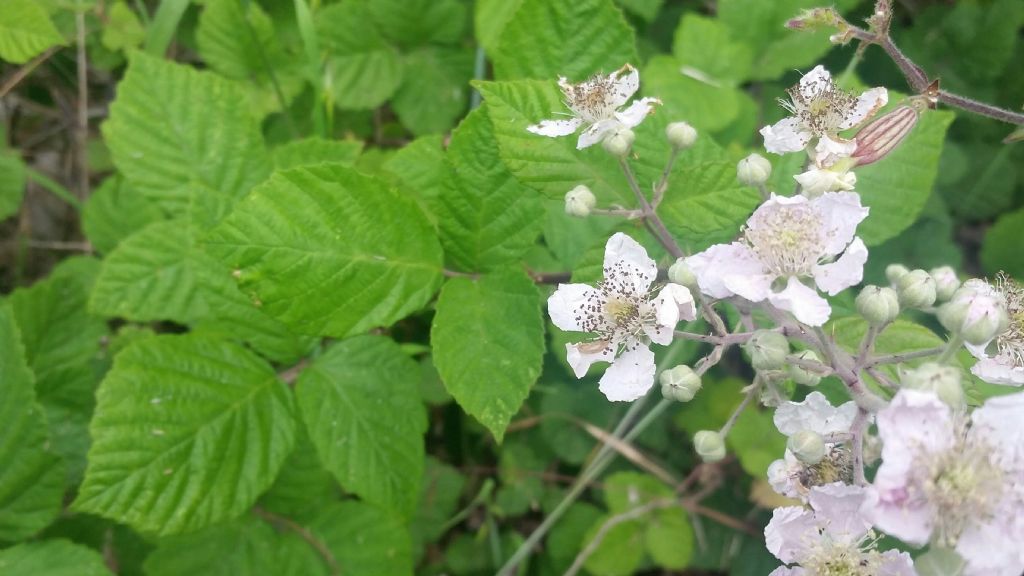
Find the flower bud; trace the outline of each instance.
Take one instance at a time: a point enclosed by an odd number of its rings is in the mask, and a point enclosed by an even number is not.
[[[1009,325],[1009,317],[1004,300],[989,284],[979,280],[969,280],[956,291],[950,301],[940,307],[937,316],[941,324],[950,332],[958,334],[967,342],[973,345],[982,346],[1007,329]]]
[[[820,382],[822,377],[820,373],[807,369],[796,364],[790,363],[787,368],[790,378],[797,384],[812,387],[817,386]],[[799,360],[820,361],[819,356],[814,352],[810,350],[804,350],[794,354]]]
[[[856,148],[851,156],[857,160],[857,165],[862,166],[870,164],[883,158],[895,149],[900,142],[909,134],[918,121],[919,113],[914,107],[907,105],[901,105],[867,125],[855,135]]]
[[[942,266],[931,270],[930,274],[935,281],[936,285],[937,301],[946,301],[952,298],[954,294],[961,285],[960,281],[956,274],[955,270],[949,266]]]
[[[856,175],[852,172],[844,170],[822,169],[813,169],[793,177],[801,186],[800,193],[809,198],[815,198],[827,192],[838,191],[849,191],[854,189],[857,180]]]
[[[693,290],[698,286],[697,278],[686,262],[684,258],[679,258],[669,268],[667,274],[669,281],[683,286]]]
[[[785,365],[786,358],[789,353],[789,343],[786,337],[780,333],[766,330],[758,330],[751,337],[749,341],[745,344],[745,348],[750,358],[752,366],[758,371],[782,369]]]
[[[805,10],[799,15],[787,21],[784,26],[791,29],[815,31],[827,27],[831,28],[840,27],[847,22],[845,21],[834,8],[829,7],[827,8],[816,8]]]
[[[897,292],[891,288],[870,285],[862,289],[855,301],[858,312],[872,326],[879,327],[895,320],[900,311],[899,301]]]
[[[635,139],[635,133],[631,130],[627,128],[621,128],[603,140],[602,145],[606,152],[619,158],[623,158],[627,156]]]
[[[696,433],[693,440],[695,450],[704,462],[716,462],[723,459],[726,453],[725,444],[723,438],[718,432],[709,430],[703,430]]]
[[[953,407],[961,406],[964,401],[964,394],[961,382],[961,375],[960,370],[951,366],[935,363],[925,363],[918,367],[904,372],[900,383],[902,387],[917,390],[934,392],[942,401]]]
[[[904,274],[897,280],[896,285],[900,305],[905,308],[927,308],[933,305],[936,299],[936,284],[933,278],[926,271],[918,269]]]
[[[755,186],[763,184],[767,181],[771,174],[772,168],[770,161],[756,153],[752,153],[738,162],[737,167],[737,177],[740,182],[749,186]]]
[[[565,194],[565,212],[571,216],[582,217],[587,217],[596,205],[596,197],[586,185],[579,185]]]
[[[802,430],[790,436],[787,442],[787,447],[799,461],[807,465],[813,465],[819,463],[824,457],[826,450],[824,439],[820,434],[809,430]]]
[[[895,285],[899,279],[910,271],[906,266],[899,264],[889,264],[885,270],[885,274],[890,284]]]
[[[687,402],[691,400],[700,389],[702,385],[701,379],[688,365],[679,365],[671,369],[665,371],[660,374],[659,379],[663,396],[667,399],[683,402]]]
[[[670,144],[675,148],[681,150],[691,147],[696,141],[698,134],[695,128],[685,122],[672,122],[666,128],[666,136]]]

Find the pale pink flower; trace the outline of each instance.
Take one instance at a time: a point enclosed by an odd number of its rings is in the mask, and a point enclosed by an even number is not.
[[[983,299],[996,299],[1004,306],[1009,320],[1008,327],[989,342],[981,345],[967,345],[968,350],[979,360],[972,368],[972,373],[989,383],[1017,386],[1024,385],[1024,288],[1007,275],[1000,274],[993,285],[981,280],[968,280],[956,294],[953,300],[965,294],[965,289],[978,291]],[[971,312],[977,313],[974,309],[972,305]]]

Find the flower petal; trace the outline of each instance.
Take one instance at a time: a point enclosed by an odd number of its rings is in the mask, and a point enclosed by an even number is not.
[[[593,342],[583,342],[574,344],[566,343],[567,361],[577,378],[583,378],[587,373],[591,365],[596,362],[613,362],[615,353],[616,347],[613,343]]]
[[[604,119],[586,128],[580,135],[577,144],[577,149],[584,149],[601,142],[606,137],[622,127],[618,120],[612,119]]]
[[[704,252],[704,256],[696,255],[687,259],[687,263],[696,276],[702,292],[716,298],[722,298],[738,295],[755,302],[760,301],[767,297],[773,277],[769,274],[756,254],[745,244],[737,242],[726,245],[713,246]]]
[[[851,242],[855,236],[857,227],[868,215],[869,211],[867,207],[862,206],[859,195],[854,192],[830,192],[812,200],[823,217],[823,228],[826,232],[827,236],[826,244],[823,251],[824,255],[836,255],[843,251]]]
[[[956,551],[966,562],[964,576],[1018,576],[1024,572],[1024,553],[1021,549],[1019,535],[1016,539],[1003,523],[990,521],[982,523],[973,523],[964,530],[957,542]]]
[[[657,267],[655,261],[649,257],[645,248],[628,235],[620,232],[613,235],[606,244],[603,266],[606,281],[610,275],[615,275],[616,279],[625,278],[632,286],[636,294],[640,295],[646,293],[657,275]]]
[[[908,553],[895,550],[888,550],[882,553],[882,562],[879,568],[878,576],[917,576],[917,571],[915,570],[912,558]]]
[[[790,311],[797,320],[811,326],[822,326],[828,319],[832,310],[827,301],[823,298],[813,289],[805,285],[795,277],[790,277],[785,288],[781,291],[772,293],[768,296],[768,300],[779,309]]]
[[[765,149],[770,153],[781,154],[800,151],[804,149],[812,137],[811,133],[803,128],[798,118],[789,117],[781,120],[773,125],[764,127],[759,131],[763,137]]]
[[[787,437],[804,430],[812,431],[823,436],[843,432],[849,432],[857,412],[857,406],[853,401],[847,402],[837,407],[833,406],[821,392],[813,391],[801,402],[787,402],[782,404],[776,409],[773,419],[778,430]]]
[[[809,497],[809,503],[815,511],[815,519],[822,525],[827,533],[836,541],[840,540],[857,541],[871,528],[871,523],[860,513],[867,497],[864,487],[843,484],[838,482],[812,488]]]
[[[611,103],[616,108],[620,107],[628,101],[635,93],[639,87],[639,73],[631,64],[627,64],[609,76],[613,87]]]
[[[850,157],[855,151],[857,146],[855,141],[842,139],[837,137],[833,138],[827,135],[823,135],[819,140],[815,148],[815,161],[818,166],[831,166],[840,159]]]
[[[654,384],[655,368],[654,353],[643,344],[619,356],[606,371],[599,383],[599,389],[611,401],[624,401],[631,402],[645,395]]]
[[[599,304],[603,299],[600,292],[596,289],[586,284],[559,284],[558,288],[548,299],[548,312],[553,323],[560,329],[566,331],[585,331],[582,325],[584,310],[587,305]]]
[[[860,237],[855,237],[853,241],[838,259],[832,263],[816,266],[813,272],[814,279],[818,288],[833,296],[846,289],[861,282],[863,278],[863,271],[868,255],[867,249]]]
[[[878,87],[867,90],[858,97],[856,106],[853,112],[847,116],[839,126],[839,130],[844,130],[857,125],[875,113],[887,103],[888,99],[887,90],[883,87]]]
[[[1024,426],[1020,426],[1024,418],[1024,392],[990,398],[973,412],[971,434],[983,435],[986,443],[999,453],[999,457],[1005,468],[1020,468],[1024,473]]]
[[[662,345],[667,345],[672,342],[674,329],[681,317],[690,320],[694,319],[696,311],[693,298],[689,290],[679,284],[669,283],[664,286],[651,304],[655,318],[655,323],[646,322],[642,326],[645,333],[653,342]]]
[[[632,128],[641,123],[646,117],[654,112],[654,106],[662,103],[659,99],[647,97],[635,101],[624,110],[615,113],[616,119],[625,127]]]
[[[792,176],[801,186],[800,194],[809,198],[815,198],[826,192],[837,191],[849,191],[855,189],[856,177],[855,172],[839,172],[828,169],[813,168],[805,172]]]
[[[537,124],[528,126],[527,130],[532,133],[550,137],[558,137],[573,134],[578,130],[582,123],[581,119],[573,117],[573,118],[557,120],[544,120]]]
[[[812,512],[801,507],[789,506],[774,509],[772,517],[765,529],[765,540],[766,548],[781,561],[787,564],[798,563],[808,555],[811,547],[820,540],[817,523]]]
[[[799,88],[801,93],[808,97],[816,96],[820,87],[830,84],[832,80],[830,73],[823,65],[818,65],[806,74],[802,76],[799,82]]]
[[[802,491],[797,479],[799,474],[803,471],[804,467],[787,448],[784,454],[784,458],[773,461],[766,472],[770,484],[777,493],[787,497],[806,501],[806,495]]]
[[[1015,367],[1005,362],[1001,362],[997,359],[989,358],[983,358],[976,363],[971,369],[972,373],[981,379],[992,384],[996,384],[1016,386],[1020,386],[1024,385],[1024,367]]]

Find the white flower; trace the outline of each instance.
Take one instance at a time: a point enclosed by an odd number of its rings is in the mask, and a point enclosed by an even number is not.
[[[868,215],[868,209],[862,206],[858,195],[850,192],[832,192],[810,200],[804,196],[788,197],[773,196],[756,210],[748,220],[741,240],[727,245],[717,245],[687,259],[687,264],[696,275],[702,292],[714,298],[724,298],[736,295],[753,302],[767,300],[778,308],[790,311],[800,321],[813,326],[821,326],[830,317],[831,307],[807,281],[832,296],[861,281],[868,252],[863,242],[855,236],[857,225]]]
[[[968,344],[967,348],[980,360],[971,368],[972,373],[989,383],[1019,386],[1024,385],[1024,288],[1007,275],[1001,273],[997,276],[995,285],[988,285],[1005,303],[1009,324],[1008,328],[988,343],[976,346]],[[975,281],[970,280],[964,284],[964,288],[971,286],[978,287]]]
[[[850,156],[856,148],[856,143],[837,137],[838,132],[858,125],[887,103],[887,91],[883,88],[871,88],[857,97],[838,88],[825,68],[819,65],[802,77],[798,85],[787,90],[791,100],[780,102],[792,115],[761,130],[766,149],[770,152],[781,154],[804,150],[813,138],[819,139],[815,149],[822,166],[830,163],[829,158]]]
[[[548,310],[554,324],[562,330],[589,332],[596,337],[592,341],[567,345],[567,360],[578,378],[582,378],[594,362],[603,361],[612,363],[600,380],[600,389],[611,401],[632,401],[644,395],[653,385],[655,372],[654,355],[649,348],[649,342],[665,345],[671,343],[675,326],[680,319],[693,320],[697,312],[690,290],[677,284],[667,283],[656,296],[651,293],[652,284],[657,274],[657,267],[641,245],[625,234],[617,233],[607,241],[603,268],[604,278],[595,288],[585,284],[561,284],[548,301]]]
[[[543,120],[538,124],[529,126],[527,130],[533,133],[550,137],[556,137],[570,135],[585,127],[577,142],[577,148],[582,149],[594,145],[623,128],[634,128],[652,111],[655,104],[660,104],[660,100],[653,98],[643,98],[620,110],[639,88],[639,72],[628,63],[620,69],[608,75],[599,74],[579,84],[570,84],[565,77],[560,77],[558,83],[565,98],[565,104],[571,111],[571,117],[566,119]]]
[[[848,447],[836,440],[834,436],[848,433],[857,413],[855,402],[847,402],[834,408],[820,391],[809,393],[803,402],[787,402],[777,408],[774,417],[774,422],[779,431],[788,437],[803,431],[814,432],[826,440],[824,458],[816,464],[805,465],[787,448],[783,459],[777,460],[770,465],[768,472],[769,482],[777,492],[791,498],[806,500],[810,491],[813,487],[840,481],[852,480],[852,455]]]
[[[764,531],[767,549],[784,563],[798,565],[790,568],[781,567],[772,572],[769,576],[819,576],[834,575],[863,576],[915,576],[913,562],[908,554],[894,550],[880,552],[876,549],[877,539],[861,512],[865,499],[864,488],[835,483],[812,489],[809,499],[812,510],[801,507],[785,507],[775,509],[771,520]]]
[[[1024,567],[1024,482],[1024,393],[991,398],[968,419],[962,412],[953,410],[932,392],[902,389],[887,407],[878,413],[878,431],[883,442],[882,463],[877,472],[866,509],[875,526],[911,545],[931,544],[954,549],[966,562],[965,576],[1020,576]]]

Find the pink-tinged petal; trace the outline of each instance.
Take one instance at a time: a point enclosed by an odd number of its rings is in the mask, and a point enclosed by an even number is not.
[[[693,321],[696,317],[696,308],[693,296],[688,288],[674,283],[668,283],[662,288],[657,301],[657,320],[659,324],[674,327],[679,320]]]
[[[817,265],[813,273],[817,287],[833,296],[849,287],[860,283],[863,278],[863,269],[868,257],[868,250],[860,238],[856,237],[837,260],[829,264]]]
[[[599,291],[587,284],[559,284],[558,288],[548,299],[548,312],[553,323],[560,329],[564,331],[586,331],[581,324],[586,315],[584,309],[589,305],[600,304],[603,300]]]
[[[986,522],[981,524],[975,523],[968,526],[957,541],[956,552],[967,562],[962,576],[1020,576],[1024,571],[1024,550],[1021,546],[1020,535],[1016,535],[1006,529],[1009,527],[999,522]]]
[[[849,432],[857,413],[857,405],[853,402],[847,402],[837,407],[832,406],[825,396],[821,392],[813,391],[801,402],[785,402],[776,409],[773,419],[776,426],[781,433],[787,436],[806,430],[825,436],[836,433]]]
[[[759,132],[763,137],[765,149],[769,152],[779,154],[801,151],[806,147],[812,136],[811,132],[804,129],[797,118],[789,117],[781,120],[773,125],[763,127]]]
[[[569,135],[575,133],[582,124],[582,120],[576,117],[562,120],[544,120],[537,124],[526,127],[528,131],[535,134],[551,137],[557,137]]]
[[[768,480],[773,489],[778,493],[787,497],[806,501],[806,495],[802,493],[800,487],[797,482],[797,475],[803,470],[803,466],[787,448],[784,455],[784,459],[779,459],[772,462],[767,471]]]
[[[799,88],[802,94],[809,96],[813,96],[817,94],[817,89],[832,82],[832,78],[829,71],[819,64],[809,72],[801,77],[799,84]]]
[[[765,528],[765,540],[766,548],[781,561],[787,564],[798,563],[809,554],[809,548],[819,540],[818,525],[811,511],[800,507],[789,506],[774,509],[772,518]]]
[[[655,106],[661,104],[660,99],[647,97],[633,102],[624,110],[615,113],[616,119],[623,125],[627,127],[632,128],[638,125],[649,115],[653,113]]]
[[[823,228],[827,234],[826,244],[823,253],[827,255],[837,255],[845,249],[855,237],[857,227],[868,215],[869,211],[867,207],[862,206],[859,195],[854,192],[828,192],[811,201],[817,208],[823,217]]]
[[[1001,466],[1005,469],[1017,469],[1024,476],[1024,403],[1024,392],[989,398],[982,407],[976,409],[971,416],[973,425],[970,434],[979,435],[996,451]]]
[[[824,135],[819,140],[815,147],[815,160],[818,165],[823,166],[830,166],[840,159],[850,157],[856,149],[856,142],[852,140],[846,140],[838,137],[834,138]]]
[[[639,73],[631,64],[627,64],[609,76],[613,84],[612,104],[616,109],[624,104],[635,94],[639,87]]]
[[[843,120],[839,127],[842,131],[855,126],[874,114],[888,102],[887,90],[882,87],[878,87],[867,90],[858,97],[855,110]]]
[[[813,289],[803,284],[795,277],[790,277],[785,288],[779,292],[772,292],[767,299],[777,308],[791,312],[797,320],[811,326],[822,326],[828,319],[832,310],[827,301],[823,298]]]
[[[611,401],[622,401],[631,402],[645,395],[654,384],[655,368],[654,353],[644,345],[640,345],[635,348],[624,353],[618,357],[606,371],[599,383],[599,389]]]
[[[607,241],[606,246],[603,267],[606,280],[611,275],[615,275],[616,279],[626,278],[632,285],[637,294],[646,294],[657,275],[657,266],[654,260],[649,257],[645,248],[629,236],[620,232],[615,234]]]
[[[707,250],[684,259],[687,265],[695,275],[701,292],[713,298],[725,298],[733,295],[725,286],[718,272],[718,267],[721,262],[728,260],[737,248],[732,244],[711,245]]]
[[[991,384],[996,384],[1014,386],[1020,386],[1024,385],[1024,367],[1015,367],[991,358],[982,358],[971,368],[971,372],[979,378]]]
[[[877,576],[918,576],[914,566],[912,558],[908,553],[895,550],[888,550],[882,553],[882,562]]]
[[[768,576],[807,576],[807,572],[801,567],[792,567],[780,566],[771,572]]]
[[[855,541],[868,532],[872,524],[862,515],[861,511],[866,499],[866,492],[863,487],[848,485],[838,482],[813,488],[810,492],[809,503],[815,511],[815,519],[824,526],[825,531],[835,540]]]
[[[761,301],[765,295],[755,291],[760,287],[763,291],[764,278],[758,283],[752,286],[745,278],[767,275],[763,264],[746,244],[735,242],[730,244],[715,245],[700,253],[686,259],[686,263],[697,278],[698,284],[702,292],[714,298],[725,298],[738,294],[730,288],[729,283],[735,283],[746,294],[754,297],[754,301]],[[769,285],[772,280],[766,279]]]
[[[574,344],[566,344],[567,361],[577,378],[583,378],[587,373],[591,365],[596,362],[612,362],[615,354],[615,346],[612,344],[607,344],[599,342],[585,342]]]
[[[879,435],[883,442],[883,468],[891,462],[911,462],[919,452],[936,453],[948,450],[954,445],[954,430],[950,408],[935,393],[908,389],[901,389],[888,405],[877,414],[877,424]]]
[[[585,129],[580,135],[577,144],[577,149],[584,149],[599,143],[617,130],[621,128],[621,124],[617,120],[611,119],[605,119],[594,124]]]
[[[898,489],[882,490],[877,487],[878,481],[876,476],[876,486],[868,488],[868,501],[864,509],[865,514],[875,527],[912,545],[921,546],[928,542],[933,531],[936,511],[924,501],[920,499],[914,499],[906,489]]]

